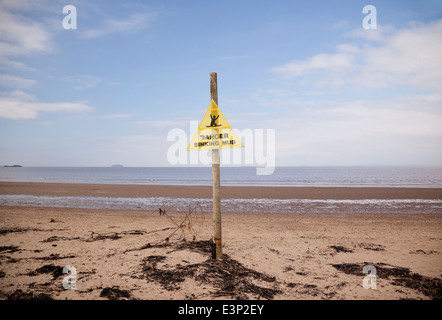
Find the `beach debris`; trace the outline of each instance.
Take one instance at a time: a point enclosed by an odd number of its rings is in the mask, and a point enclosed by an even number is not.
[[[195,204],[189,204],[187,211],[178,211],[171,214],[167,213],[174,207],[166,204],[162,204],[158,209],[159,215],[165,217],[174,224],[174,228],[173,226],[174,231],[167,237],[165,239],[166,243],[168,241],[179,231],[179,235],[178,240],[189,238],[195,240],[198,236],[198,232],[195,230],[194,223],[196,219],[203,219],[203,214],[202,208],[200,202]],[[200,216],[198,217],[194,217],[198,209]],[[187,233],[188,237],[185,237]]]
[[[90,234],[89,238],[73,237],[56,236],[52,236],[42,241],[43,243],[59,241],[65,241],[78,240],[88,242],[103,240],[109,239],[112,240],[117,240],[123,237],[121,235],[143,235],[169,230],[175,228],[169,227],[161,229],[150,231],[138,230],[140,229],[117,232],[99,233],[94,231],[90,231],[89,230]],[[141,250],[143,248],[138,248],[136,249],[130,249],[125,251],[125,252],[137,250]],[[52,245],[55,246],[57,245]]]
[[[52,236],[40,242],[46,243],[49,242],[53,242],[63,240],[67,241],[74,240],[78,240],[81,238],[79,237],[72,237],[74,238],[66,237]]]
[[[23,228],[6,228],[4,229],[0,229],[0,235],[5,235],[9,233],[21,232],[25,232],[31,229]]]
[[[43,293],[36,293],[31,291],[27,292],[24,292],[20,289],[16,289],[13,293],[9,294],[6,294],[8,300],[55,300],[49,294]]]
[[[119,286],[113,286],[111,287],[107,287],[103,288],[100,294],[100,297],[104,297],[110,300],[120,300],[121,298],[128,299],[132,299],[132,294],[131,296],[130,291],[121,289],[120,290]]]
[[[280,251],[279,251],[276,249],[272,248],[268,248],[269,251],[274,253],[278,255],[281,254]]]
[[[435,254],[439,254],[439,252],[435,250],[430,250],[426,251],[419,249],[418,250],[410,251],[409,254],[419,254],[428,255]]]
[[[17,246],[0,246],[0,252],[5,253],[10,253],[22,250]]]
[[[51,231],[64,231],[67,229],[47,229],[29,228],[3,228],[5,229],[0,229],[0,236],[5,235],[11,233],[18,233],[32,231],[45,231],[43,232]]]
[[[1,258],[5,258],[7,259],[6,262],[9,263],[17,263],[23,259],[18,259],[7,256],[1,256]]]
[[[175,250],[168,252],[168,253],[179,250],[188,250],[205,254],[210,254],[212,251],[212,247],[213,241],[211,240],[201,240],[199,241],[194,241],[177,243],[175,246]]]
[[[122,238],[121,234],[122,235],[143,235],[150,232],[146,232],[141,230],[128,230],[130,231],[114,232],[107,233],[101,234],[97,232],[91,231],[90,230],[91,234],[90,239],[84,240],[88,242],[92,241],[103,240],[107,239],[116,240]]]
[[[169,204],[163,203],[158,210],[160,216],[165,215],[167,211],[168,211],[174,207],[172,206],[167,205]]]
[[[158,267],[159,263],[166,261],[167,257],[156,255],[149,256],[142,261],[142,271],[146,280],[157,282],[166,290],[171,291],[180,289],[180,284],[186,280],[186,278],[191,278],[202,284],[211,284],[216,291],[210,293],[215,297],[231,296],[243,299],[247,299],[247,294],[255,294],[258,298],[273,299],[275,295],[283,292],[277,288],[269,288],[256,284],[256,282],[264,282],[276,284],[276,278],[259,272],[244,266],[239,262],[231,258],[225,254],[222,260],[215,260],[210,258],[203,262],[199,263],[182,265],[178,264],[173,268]],[[206,254],[210,253],[212,240],[205,241],[185,242],[175,244],[174,249],[168,253],[178,250],[196,250]]]
[[[196,232],[192,226],[191,220],[191,216],[194,211],[201,205],[197,204],[196,205],[192,207],[193,206],[189,205],[189,209],[185,214],[184,218],[181,221],[181,223],[177,223],[173,218],[164,211],[163,213],[169,220],[173,222],[176,226],[175,230],[166,238],[170,239],[179,229],[181,232],[181,238],[184,239],[185,237],[186,230],[188,230],[194,237],[196,236]]]
[[[353,252],[353,250],[346,248],[342,246],[333,245],[333,246],[328,247],[332,249],[333,249],[337,252],[340,252],[349,253]]]
[[[61,256],[58,254],[50,254],[50,256],[44,257],[37,257],[32,259],[39,260],[58,260],[71,258],[75,258],[77,256],[72,255],[66,256]]]
[[[286,283],[286,286],[289,288],[295,288],[297,286],[302,285],[299,283],[288,282],[290,283]]]
[[[376,244],[368,243],[359,243],[358,245],[359,247],[367,250],[378,251],[383,251],[385,250],[385,246]]]
[[[365,262],[363,263],[355,263],[333,264],[331,265],[338,270],[348,274],[360,276],[367,276],[363,271],[364,266],[371,265],[376,268],[376,276],[382,279],[391,280],[391,284],[408,288],[419,291],[420,292],[434,300],[442,300],[442,279],[423,276],[417,273],[413,273],[407,268],[395,266],[383,263],[377,263],[377,264]]]
[[[93,231],[91,231],[91,235],[89,241],[95,241],[109,239],[116,240],[121,238],[121,236],[117,235],[119,234],[115,232],[104,234],[97,233]],[[88,241],[87,239],[86,241]]]
[[[55,266],[52,264],[47,264],[49,265],[45,265],[35,270],[28,273],[27,275],[30,276],[36,276],[40,274],[52,274],[54,280],[63,275],[63,267],[59,266]]]

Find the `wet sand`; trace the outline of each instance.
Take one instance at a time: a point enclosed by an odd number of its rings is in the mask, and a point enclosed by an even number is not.
[[[150,197],[212,198],[212,186],[178,186],[132,185],[102,184],[47,183],[27,182],[0,182],[0,194],[5,195],[63,196],[80,197],[125,197],[129,198]],[[392,188],[344,187],[247,187],[221,186],[221,195],[224,199],[229,198],[249,199],[258,198],[283,199],[347,199],[351,200],[362,199],[442,199],[442,189],[436,188]]]
[[[442,267],[442,214],[361,214],[227,213],[223,213],[223,240],[225,259],[218,263],[212,260],[209,241],[212,235],[211,212],[168,212],[164,215],[149,211],[100,210],[70,208],[15,207],[1,206],[0,214],[0,299],[10,299],[23,297],[65,299],[174,299],[263,299],[286,300],[313,299],[440,299]],[[149,197],[158,196],[195,197],[211,197],[211,187],[197,187],[22,183],[9,183],[1,182],[0,194],[26,194],[33,195]],[[337,188],[254,188],[223,187],[223,196],[229,198],[296,197],[314,199],[385,199],[406,198],[441,199],[441,189]],[[376,289],[364,289],[364,266],[373,265],[377,269]],[[76,273],[76,289],[64,289],[63,282],[69,274],[62,271],[65,266],[74,266]]]

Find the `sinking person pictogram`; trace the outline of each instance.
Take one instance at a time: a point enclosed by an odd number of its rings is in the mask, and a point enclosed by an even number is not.
[[[239,148],[243,146],[242,142],[235,133],[227,120],[215,102],[212,100],[201,121],[187,149],[188,150],[207,150],[214,149],[235,148]]]
[[[217,125],[216,122],[217,119],[218,121],[219,115],[215,116],[215,115],[210,114],[211,122],[209,126],[205,126],[208,127],[218,127],[222,125]]]

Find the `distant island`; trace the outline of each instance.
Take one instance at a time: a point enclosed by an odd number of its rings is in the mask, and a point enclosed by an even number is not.
[[[3,167],[22,167],[22,165],[6,165]]]
[[[119,164],[113,164],[115,165],[111,165],[111,167],[116,168],[120,168],[125,167],[123,165]]]

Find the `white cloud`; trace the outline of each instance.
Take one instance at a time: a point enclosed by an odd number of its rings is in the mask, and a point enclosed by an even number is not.
[[[175,120],[139,120],[134,122],[135,124],[145,126],[151,128],[158,128],[163,129],[178,128],[183,127],[183,124],[187,125],[186,121],[182,119],[179,119]]]
[[[48,9],[49,6],[55,1],[51,0],[1,0],[0,5],[0,10],[24,11],[49,10]]]
[[[442,90],[442,84],[442,42],[440,38],[442,31],[442,19],[425,25],[416,25],[408,29],[394,30],[390,28],[375,30],[359,30],[351,32],[348,36],[363,38],[364,43],[347,43],[336,45],[336,53],[321,53],[302,60],[296,60],[272,69],[273,73],[289,77],[297,77],[306,83],[321,87],[330,86],[339,86],[348,85],[373,88],[377,87],[406,86],[427,90]]]
[[[324,98],[320,100],[306,94],[297,87],[298,95],[281,95],[276,92],[264,92],[256,97],[256,104],[283,111],[285,116],[266,120],[266,127],[275,128],[277,137],[276,154],[279,165],[336,165],[429,164],[436,165],[442,163],[442,64],[441,19],[427,24],[413,24],[403,30],[390,27],[382,27],[378,30],[365,30],[361,28],[345,34],[349,42],[338,44],[332,53],[320,53],[276,67],[270,70],[287,84],[287,79],[294,79],[308,90],[315,89],[321,90]],[[379,97],[378,87],[390,94]],[[340,89],[355,88],[363,91],[352,90],[350,94]],[[413,93],[417,90],[423,90],[421,94]]]
[[[14,76],[5,74],[0,74],[0,86],[15,88],[21,89],[33,86],[36,82],[35,80],[21,78],[21,77]]]
[[[334,30],[339,30],[346,29],[350,24],[351,23],[347,20],[340,20],[332,25],[331,29]]]
[[[104,82],[105,80],[102,78],[94,76],[88,75],[80,75],[78,76],[69,76],[64,78],[64,80],[69,81],[75,83],[74,88],[79,90],[82,89],[88,89],[96,87],[99,84]]]
[[[107,115],[103,118],[108,119],[117,119],[128,118],[134,115],[133,113],[128,113],[126,114],[113,114]]]
[[[126,19],[122,20],[112,19],[108,19],[104,20],[101,27],[97,29],[90,29],[80,32],[80,38],[87,39],[91,39],[96,38],[110,34],[117,33],[130,33],[140,31],[145,29],[156,19],[156,14],[152,13],[135,13],[130,16]]]
[[[49,126],[54,124],[54,122],[52,121],[44,121],[39,123],[44,126]]]
[[[77,75],[73,76],[67,76],[62,79],[69,82],[73,83],[73,88],[77,90],[82,90],[94,88],[98,86],[99,85],[110,85],[114,86],[123,84],[121,82],[108,80],[104,78],[91,75]]]
[[[33,119],[37,118],[40,113],[49,112],[53,112],[58,113],[62,112],[73,113],[79,113],[92,112],[94,109],[84,102],[59,102],[49,103],[36,101],[35,98],[20,91],[17,91],[9,95],[0,96],[0,118],[15,120]]]
[[[217,59],[223,61],[236,60],[245,59],[249,57],[250,56],[242,55],[238,55],[234,56],[224,56]]]
[[[442,54],[442,43],[441,39],[442,29],[442,19],[428,25],[406,30],[400,30],[387,40],[384,45],[377,47],[371,47],[364,50],[363,63],[361,70],[361,77],[371,81],[370,86],[376,82],[381,81],[389,85],[405,85],[425,89],[442,90],[442,59],[439,58]]]
[[[343,52],[335,54],[318,54],[307,59],[303,61],[294,61],[279,67],[277,67],[272,70],[273,72],[286,74],[291,76],[295,76],[304,75],[317,70],[323,70],[338,71],[344,69],[348,69],[354,66],[352,60],[354,59],[352,55]]]
[[[440,107],[442,103],[442,94],[408,96],[400,99],[358,100],[325,100],[311,101],[304,106],[285,113],[285,118],[276,118],[263,122],[264,127],[276,129],[276,154],[279,165],[349,165],[360,164],[364,165],[431,164],[440,164],[442,160],[442,152],[440,141],[442,141],[442,111]]]
[[[47,52],[51,50],[53,46],[51,39],[51,35],[44,28],[41,24],[18,14],[0,10],[0,61],[7,60],[11,57],[22,55],[25,55],[36,52]]]
[[[348,32],[344,33],[344,37],[348,38],[361,39],[371,42],[379,42],[379,43],[387,41],[397,30],[393,26],[385,25],[380,25],[378,24],[376,29],[371,29],[367,30],[361,27],[352,30]]]

